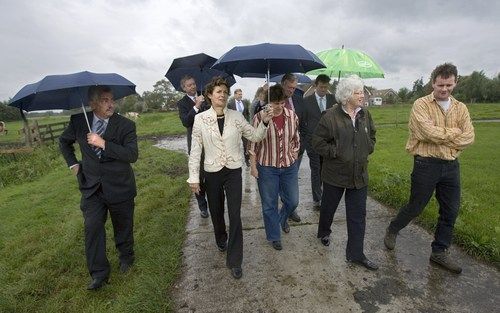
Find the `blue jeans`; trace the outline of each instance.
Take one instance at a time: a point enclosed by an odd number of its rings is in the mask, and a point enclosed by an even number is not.
[[[298,170],[299,162],[297,161],[288,167],[280,168],[269,166],[264,166],[257,164],[259,176],[257,180],[262,204],[262,211],[267,240],[272,241],[280,240],[281,236],[280,226],[285,222],[290,214],[297,208],[299,200],[298,177]],[[278,209],[279,197],[281,198],[282,204],[281,210]]]
[[[413,171],[411,175],[411,192],[409,202],[401,208],[398,214],[391,222],[389,226],[389,232],[396,233],[408,225],[408,223],[420,214],[428,203],[435,189],[435,196],[439,204],[439,216],[436,228],[434,241],[432,243],[432,252],[442,252],[449,247],[451,243],[453,230],[456,219],[458,215],[460,203],[460,177],[459,164],[458,160],[450,161],[442,160],[434,158],[425,158],[417,156],[414,160],[414,164]]]

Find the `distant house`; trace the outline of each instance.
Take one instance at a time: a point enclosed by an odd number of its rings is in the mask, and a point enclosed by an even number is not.
[[[382,89],[380,90],[372,90],[371,94],[369,98],[369,104],[372,105],[382,105],[382,103],[390,104],[394,103],[397,98],[397,93],[392,89]]]

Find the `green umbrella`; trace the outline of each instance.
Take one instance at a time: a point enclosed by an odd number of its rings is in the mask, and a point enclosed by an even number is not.
[[[355,74],[362,78],[384,78],[384,73],[380,66],[369,56],[363,52],[358,50],[340,48],[342,49],[333,49],[322,51],[316,54],[319,58],[327,67],[307,72],[307,75],[317,75],[324,74],[331,77],[332,76],[344,77],[350,75]]]

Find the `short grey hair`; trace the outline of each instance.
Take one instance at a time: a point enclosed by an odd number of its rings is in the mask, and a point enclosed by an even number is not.
[[[105,85],[97,85],[95,86],[91,86],[88,91],[88,98],[90,102],[93,102],[98,101],[100,96],[104,93],[112,93],[112,90],[109,86]]]
[[[335,97],[337,101],[343,105],[345,105],[353,95],[354,91],[361,90],[363,91],[364,87],[363,81],[356,75],[352,75],[348,77],[340,80],[336,88]]]

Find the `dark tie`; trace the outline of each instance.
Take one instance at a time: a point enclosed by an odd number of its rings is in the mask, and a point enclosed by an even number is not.
[[[95,133],[102,137],[101,135],[104,133],[105,129],[105,124],[103,120],[99,119],[98,119],[96,123],[96,129]],[[103,151],[102,148],[98,147],[93,147],[93,149],[97,156],[100,158]]]
[[[285,103],[285,107],[289,109],[290,110],[294,111],[294,108],[291,102],[291,98],[288,98]]]

